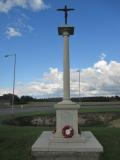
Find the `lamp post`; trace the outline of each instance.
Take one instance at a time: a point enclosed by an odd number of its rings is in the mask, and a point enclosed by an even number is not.
[[[79,75],[79,101],[80,99],[80,69],[78,70],[77,71]]]
[[[11,103],[12,109],[12,114],[14,114],[14,95],[15,89],[15,85],[16,71],[16,54],[8,54],[10,55],[5,55],[6,58],[12,56],[14,57],[14,61],[13,72],[13,82],[12,95],[12,105]]]

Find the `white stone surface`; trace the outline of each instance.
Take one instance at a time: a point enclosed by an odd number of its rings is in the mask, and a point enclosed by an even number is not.
[[[85,136],[84,133],[85,132],[82,132],[81,135],[77,135],[72,137],[73,138],[64,138],[63,136],[59,137],[61,136],[57,137],[59,136],[55,134],[52,134],[52,136],[50,140],[50,143],[85,143],[83,142],[88,141],[86,140],[90,137]]]
[[[70,71],[69,56],[69,33],[68,32],[64,32],[63,34],[64,40],[64,65],[63,80],[63,84],[64,94],[64,98],[65,100],[69,100],[70,98]]]
[[[91,132],[87,131],[83,132],[82,133],[86,140],[86,141],[78,143],[79,142],[68,142],[64,141],[62,144],[61,142],[53,143],[51,141],[52,136],[53,138],[53,133],[49,131],[50,132],[43,132],[42,134],[33,145],[32,148],[32,153],[36,152],[47,151],[53,151],[58,152],[56,151],[67,152],[73,151],[78,152],[103,152],[103,147],[101,145]]]
[[[74,132],[74,137],[78,136],[78,110],[80,107],[79,105],[69,100],[65,100],[55,105],[56,111],[56,137],[60,137],[61,138],[63,137],[62,133],[62,129],[67,125],[71,126],[73,128]]]
[[[71,126],[73,128],[74,132],[74,136],[78,135],[78,111],[76,110],[57,110],[56,113],[56,130],[57,132],[55,133],[61,137],[62,137],[62,129],[67,125]]]
[[[56,104],[55,103],[55,108],[56,110],[61,109],[67,109],[70,110],[68,109],[76,110],[80,109],[80,104],[78,104],[70,100],[64,100],[60,102]]]

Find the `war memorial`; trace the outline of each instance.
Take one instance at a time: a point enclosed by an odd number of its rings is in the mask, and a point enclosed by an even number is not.
[[[65,14],[65,23],[63,26],[59,26],[58,28],[58,32],[59,36],[62,36],[64,41],[64,52],[63,73],[63,94],[64,92],[63,100],[55,105],[56,113],[56,128],[55,132],[51,131],[44,131],[32,146],[31,151],[32,156],[33,160],[99,160],[100,156],[103,151],[103,148],[94,135],[89,131],[82,131],[80,132],[78,128],[78,111],[81,107],[76,103],[72,102],[70,99],[70,69],[69,48],[69,37],[73,35],[74,35],[74,26],[68,25],[68,13],[69,11],[73,11],[75,9],[69,8],[68,9],[66,5],[64,9],[58,9],[58,11],[63,11]]]

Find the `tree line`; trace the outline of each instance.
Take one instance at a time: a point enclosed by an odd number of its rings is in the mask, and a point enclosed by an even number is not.
[[[16,95],[14,95],[14,103],[17,104],[26,104],[30,102],[60,102],[62,99],[62,97],[50,98],[34,98],[31,96],[22,96],[20,97]],[[109,97],[105,96],[99,96],[94,97],[84,97],[78,98],[80,97],[74,97],[70,99],[75,102],[81,102],[79,101],[84,102],[109,102],[116,101],[120,101],[120,97],[118,96],[113,96]],[[1,96],[0,97],[0,101],[5,101],[10,103],[11,105],[12,97],[13,95],[9,93],[10,94],[5,94]]]

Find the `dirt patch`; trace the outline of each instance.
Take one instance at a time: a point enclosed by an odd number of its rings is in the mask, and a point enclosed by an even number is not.
[[[109,123],[110,128],[111,127],[120,128],[120,119],[117,119],[112,121]]]

